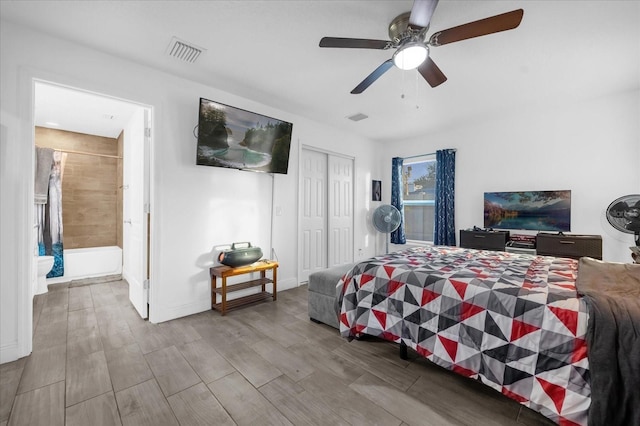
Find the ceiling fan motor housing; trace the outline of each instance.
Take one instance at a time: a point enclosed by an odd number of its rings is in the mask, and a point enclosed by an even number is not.
[[[430,26],[424,28],[414,29],[409,26],[410,12],[406,12],[393,19],[389,26],[388,30],[389,36],[396,46],[402,43],[407,39],[412,39],[424,43],[426,39],[426,34]]]

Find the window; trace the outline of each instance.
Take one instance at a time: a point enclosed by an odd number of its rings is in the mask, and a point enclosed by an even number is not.
[[[436,160],[435,155],[417,157],[410,162],[405,160],[403,164],[402,175],[402,185],[404,204],[404,220],[406,240],[434,241],[435,205],[436,171]]]

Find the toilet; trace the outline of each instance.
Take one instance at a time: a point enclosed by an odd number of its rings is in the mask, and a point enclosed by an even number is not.
[[[37,275],[37,286],[34,294],[37,295],[47,293],[48,291],[46,280],[46,275],[50,272],[53,267],[54,263],[54,256],[38,256]]]

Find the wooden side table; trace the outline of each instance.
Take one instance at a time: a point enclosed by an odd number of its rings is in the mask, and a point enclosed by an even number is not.
[[[275,302],[277,299],[277,274],[278,262],[272,261],[259,261],[249,265],[234,268],[227,266],[218,266],[210,268],[211,285],[212,309],[217,309],[223,316],[229,310],[248,304],[265,300],[271,297]],[[236,284],[227,285],[227,278],[239,275],[252,273],[254,272],[260,272],[260,278]],[[227,294],[230,292],[254,287],[261,286],[261,292],[238,298],[227,300]],[[272,284],[272,293],[266,292],[266,284]],[[266,273],[270,269],[272,273],[272,279],[266,277]],[[221,278],[221,287],[217,287],[217,278]],[[217,304],[217,295],[221,295],[221,302]]]

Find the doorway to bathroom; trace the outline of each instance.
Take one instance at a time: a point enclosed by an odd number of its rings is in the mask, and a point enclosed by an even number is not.
[[[54,253],[58,267],[54,266],[46,281],[50,284],[97,280],[124,279],[129,283],[129,299],[142,318],[147,318],[149,313],[150,235],[150,191],[151,107],[130,101],[38,80],[34,84],[34,146],[38,155],[42,150],[52,150],[59,162],[61,185],[60,253]],[[42,254],[42,235],[38,235],[38,247],[33,249]]]

